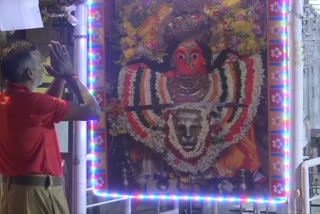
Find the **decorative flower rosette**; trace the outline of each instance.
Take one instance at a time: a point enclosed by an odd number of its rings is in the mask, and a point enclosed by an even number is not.
[[[236,59],[232,58],[226,60],[223,66],[207,73],[210,83],[207,93],[201,101],[204,103],[211,103],[216,101],[224,103],[233,103],[244,104],[248,107],[217,107],[211,106],[201,107],[191,103],[181,105],[177,105],[173,108],[161,110],[156,108],[148,110],[126,111],[124,114],[126,121],[128,133],[137,141],[142,143],[162,156],[165,161],[176,170],[194,174],[201,174],[211,167],[213,167],[221,152],[232,145],[240,142],[250,128],[257,111],[261,89],[263,82],[263,69],[260,54],[255,54],[250,57],[240,57]],[[122,69],[119,75],[118,84],[118,97],[122,102],[125,107],[140,106],[154,106],[166,104],[175,104],[169,92],[167,82],[170,77],[163,73],[152,71],[149,67],[141,63],[127,66]],[[182,150],[179,146],[176,134],[174,130],[171,112],[180,108],[189,108],[198,109],[201,113],[203,119],[199,136],[196,152],[189,153]]]

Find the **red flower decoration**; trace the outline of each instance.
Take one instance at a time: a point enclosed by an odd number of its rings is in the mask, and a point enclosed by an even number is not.
[[[175,162],[178,166],[179,165],[181,161],[178,159],[176,159]]]
[[[202,17],[200,16],[195,16],[194,19],[195,22],[199,23],[201,21]]]
[[[211,125],[210,128],[211,132],[215,134],[218,134],[222,129],[221,125],[216,123],[216,124]]]
[[[169,117],[171,113],[171,112],[172,111],[168,110],[164,113],[164,117],[165,121],[168,121]]]

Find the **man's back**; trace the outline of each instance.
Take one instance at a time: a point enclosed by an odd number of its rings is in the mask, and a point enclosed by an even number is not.
[[[33,93],[22,85],[10,83],[8,90],[3,94],[5,95],[0,105],[0,168],[1,173],[8,176],[13,176],[31,174],[48,174],[61,177],[63,173],[61,165],[61,159],[59,146],[54,123],[61,121],[68,108],[68,102],[43,94],[37,93]]]

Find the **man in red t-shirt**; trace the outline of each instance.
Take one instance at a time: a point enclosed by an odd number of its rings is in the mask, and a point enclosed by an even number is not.
[[[43,214],[47,213],[62,214],[69,213],[65,196],[61,185],[62,181],[63,171],[59,144],[55,127],[55,123],[66,121],[98,119],[101,114],[100,108],[85,86],[81,84],[74,72],[69,55],[65,47],[56,42],[52,42],[48,45],[52,65],[44,65],[49,74],[55,78],[46,94],[31,92],[42,83],[43,66],[40,52],[30,42],[22,41],[13,44],[3,51],[0,67],[2,77],[6,80],[6,88],[0,95],[0,172],[3,176],[3,183],[1,187],[0,204],[0,214]],[[78,99],[84,102],[81,104],[73,103],[60,99],[66,82],[76,93]]]

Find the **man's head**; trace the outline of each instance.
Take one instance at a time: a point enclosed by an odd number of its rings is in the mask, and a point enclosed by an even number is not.
[[[18,83],[26,85],[28,88],[33,89],[39,86],[42,82],[42,64],[41,55],[34,45],[28,42],[24,41],[20,41],[15,43],[14,43],[8,47],[3,50],[1,60],[1,68],[0,66],[1,73],[4,79],[14,83]]]

